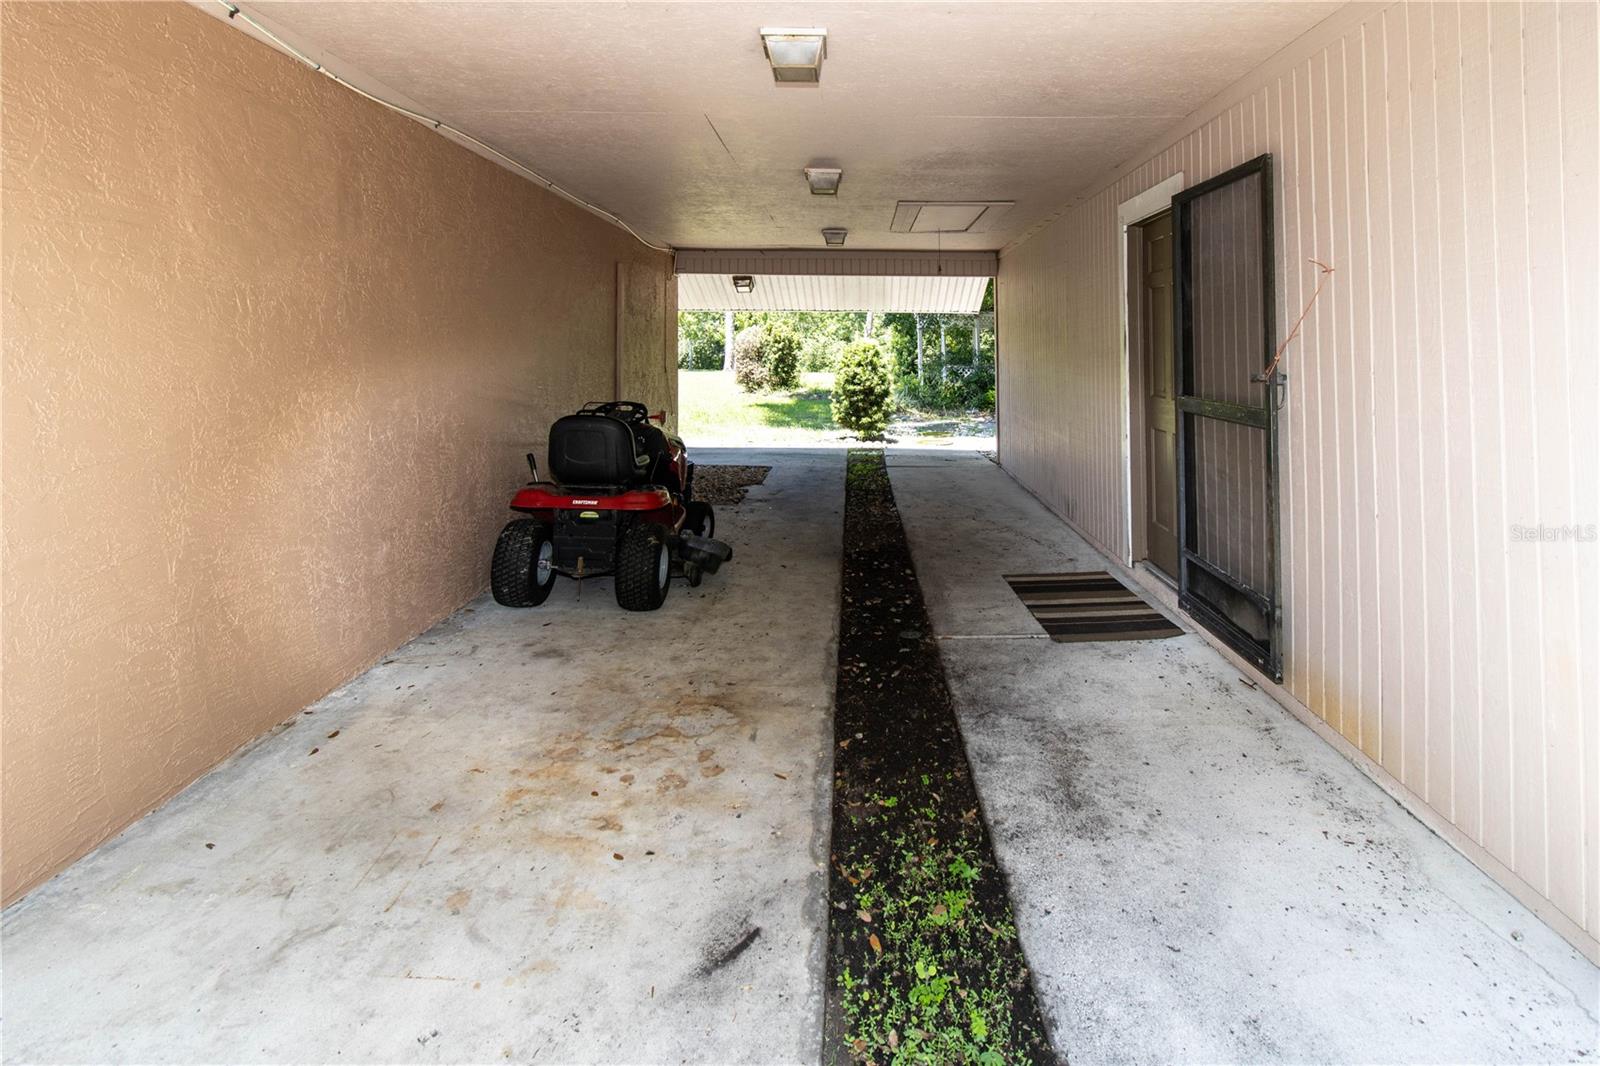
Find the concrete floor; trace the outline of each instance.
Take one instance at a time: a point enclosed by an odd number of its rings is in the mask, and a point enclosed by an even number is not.
[[[700,451],[700,462],[772,462],[773,474],[718,525],[738,551],[729,569],[692,592],[680,584],[657,615],[620,613],[605,580],[563,585],[543,608],[509,612],[482,598],[205,777],[179,797],[3,914],[4,1058],[29,1061],[816,1062],[821,1047],[830,728],[844,461],[843,451]],[[956,450],[891,450],[892,476],[1028,954],[1059,1046],[1075,1061],[1564,1061],[1595,1057],[1597,970],[1191,634],[1168,641],[1059,645],[1045,639],[999,576],[1003,571],[1102,568],[1098,555],[986,459]]]
[[[3,913],[5,1059],[162,1062],[817,1061],[820,1046],[829,772],[844,452],[789,452],[738,509],[721,509],[718,534],[736,546],[735,562],[695,591],[677,583],[660,613],[632,616],[617,609],[608,580],[562,584],[542,608],[513,612],[481,598],[199,781],[182,795]]]
[[[1514,900],[1232,667],[1196,635],[1140,643],[1056,644],[1045,638],[999,575],[1105,568],[1098,554],[992,463],[970,454],[891,451],[892,480],[952,686],[977,784],[1008,876],[1020,930],[1059,1048],[1075,1062],[1515,1062],[1594,1061],[1600,972]]]

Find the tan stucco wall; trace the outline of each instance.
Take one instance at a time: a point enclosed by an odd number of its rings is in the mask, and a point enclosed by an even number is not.
[[[521,456],[557,414],[614,389],[617,261],[630,262],[624,380],[654,406],[674,405],[671,263],[608,224],[415,124],[381,109],[183,4],[3,4],[3,17],[3,641],[3,769],[3,896],[8,902],[180,789],[233,749],[315,700],[479,591],[510,491],[526,477]]]

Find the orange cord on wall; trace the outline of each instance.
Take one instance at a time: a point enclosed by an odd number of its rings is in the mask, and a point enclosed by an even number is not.
[[[1273,358],[1266,368],[1254,380],[1258,382],[1271,382],[1274,375],[1288,346],[1297,335],[1328,280],[1329,276],[1334,272],[1334,268],[1316,259],[1306,260],[1320,269],[1321,274],[1314,292],[1294,325],[1277,349]]]

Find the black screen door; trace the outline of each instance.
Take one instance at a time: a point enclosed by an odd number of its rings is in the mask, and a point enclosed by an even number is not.
[[[1276,452],[1276,398],[1282,374],[1263,379],[1274,345],[1271,157],[1265,154],[1175,196],[1176,344],[1179,502],[1179,589],[1182,608],[1275,680],[1281,680]]]

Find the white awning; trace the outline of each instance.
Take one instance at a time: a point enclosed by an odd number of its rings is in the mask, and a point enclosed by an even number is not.
[[[997,262],[992,252],[957,252],[949,253],[785,250],[769,251],[682,251],[676,257],[680,310],[785,310],[977,313]],[[750,293],[735,292],[732,278],[749,274],[755,285]]]

